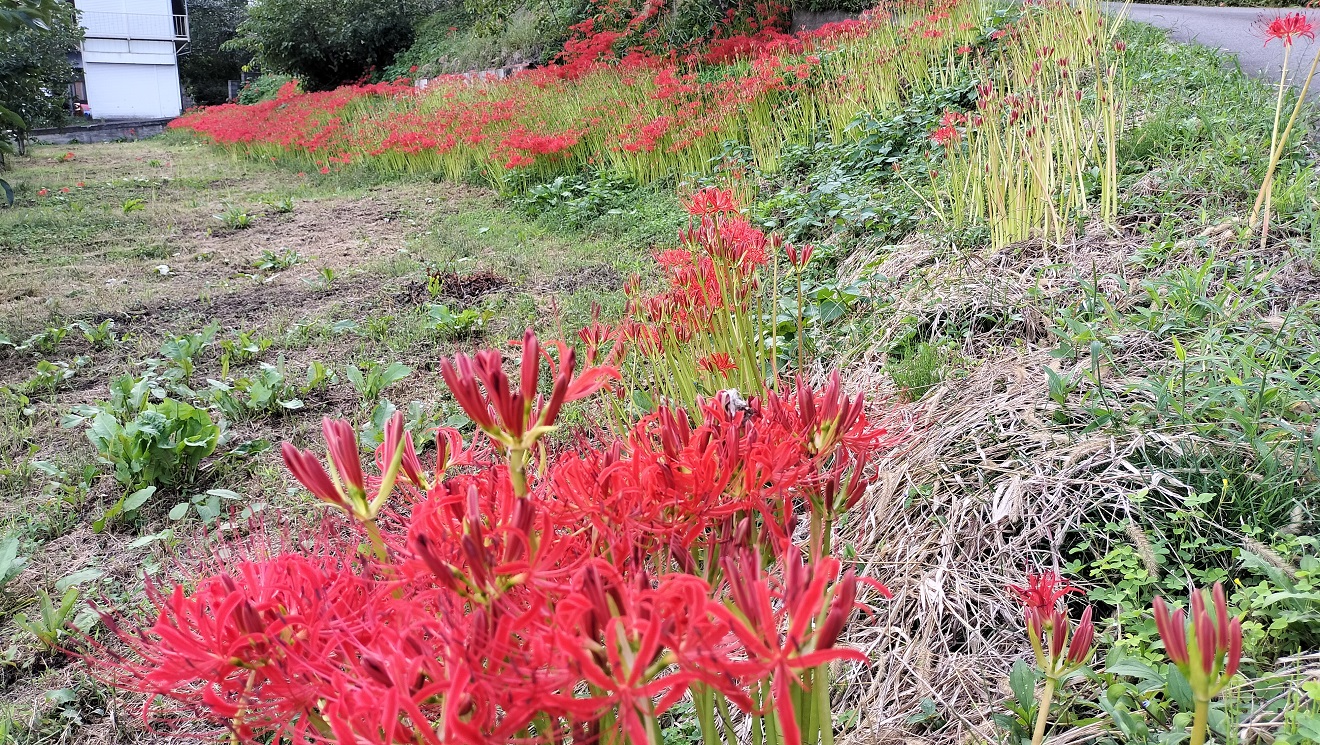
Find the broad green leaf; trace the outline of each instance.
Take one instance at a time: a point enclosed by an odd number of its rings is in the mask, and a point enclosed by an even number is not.
[[[155,486],[149,486],[131,493],[123,502],[123,512],[130,512],[135,511],[148,501],[153,496],[157,489]]]
[[[76,590],[77,586],[93,581],[100,578],[105,575],[105,571],[101,569],[89,568],[74,572],[57,581],[54,586],[56,590],[67,595],[69,590]]]
[[[1194,695],[1189,683],[1185,677],[1176,666],[1171,663],[1166,668],[1167,689],[1170,695],[1178,704],[1180,708],[1186,711],[1191,711],[1194,707]]]
[[[157,533],[142,536],[131,542],[128,546],[129,549],[134,549],[141,548],[156,542],[166,540],[173,537],[173,531],[168,528]],[[184,504],[185,510],[188,504]]]
[[[1012,667],[1009,676],[1010,686],[1018,703],[1024,710],[1030,708],[1035,699],[1036,672],[1026,661],[1017,660]]]
[[[1133,677],[1143,681],[1161,680],[1159,673],[1148,665],[1138,659],[1131,657],[1123,657],[1112,664],[1106,665],[1106,672],[1118,676]]]
[[[360,394],[366,392],[366,382],[362,371],[354,365],[346,365],[346,375],[352,385]]]
[[[409,375],[412,371],[410,367],[399,362],[393,362],[382,371],[380,377],[380,389],[382,390],[390,385],[401,380]]]

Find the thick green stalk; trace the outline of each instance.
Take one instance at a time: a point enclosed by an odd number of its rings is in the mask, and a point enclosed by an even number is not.
[[[697,714],[699,727],[701,732],[703,745],[721,745],[716,730],[714,703],[713,699],[714,691],[704,686],[696,685],[692,689],[693,702]]]
[[[1203,700],[1198,698],[1195,703],[1195,707],[1193,724],[1190,736],[1189,745],[1204,745],[1207,734],[1209,705],[1210,703],[1208,699]]]
[[[795,270],[796,277],[797,289],[797,350],[798,362],[797,373],[805,378],[804,367],[804,360],[803,337],[804,332],[803,311],[803,296],[804,298],[801,266]]]
[[[800,741],[806,745],[815,745],[816,739],[813,732],[814,698],[811,688],[800,687],[794,684],[793,689],[792,703],[796,716]],[[808,686],[812,685],[809,674],[804,682]]]
[[[725,698],[717,692],[713,692],[719,714],[725,732],[732,736],[735,731],[734,723]],[[754,717],[752,730],[754,734],[754,741],[756,745],[760,745],[761,741],[761,737],[759,727],[759,717]]]
[[[775,703],[769,709],[763,720],[765,725],[767,745],[782,745],[783,737],[778,725],[778,719],[773,709],[779,705],[792,705],[792,702],[774,702],[773,692],[769,681],[763,681],[760,685],[762,691],[761,698],[762,702],[770,701]]]
[[[1043,741],[1050,707],[1056,683],[1054,678],[1048,676],[1043,690],[1038,700],[1039,704],[1038,711],[1032,738],[1032,745],[1040,745]]]
[[[388,563],[388,553],[378,526],[374,519],[363,520],[363,524],[372,548],[373,553],[378,560],[383,563]]]
[[[813,679],[813,690],[816,700],[815,711],[816,721],[819,728],[821,745],[833,745],[833,722],[830,704],[829,668],[827,664],[823,664],[816,668]]]
[[[515,496],[520,497],[526,496],[528,492],[526,474],[526,470],[528,451],[522,448],[510,448],[508,454],[509,477]]]

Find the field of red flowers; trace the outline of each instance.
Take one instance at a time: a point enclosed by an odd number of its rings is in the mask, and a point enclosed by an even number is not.
[[[952,78],[984,36],[981,3],[975,0],[943,0],[924,13],[895,9],[793,35],[769,29],[719,40],[701,54],[660,56],[640,49],[617,51],[613,45],[619,34],[594,29],[591,20],[576,28],[579,38],[566,46],[561,64],[528,71],[506,81],[484,81],[455,76],[430,80],[424,90],[407,81],[350,86],[324,93],[302,94],[291,84],[274,100],[252,106],[227,105],[189,113],[172,124],[253,156],[287,159],[326,171],[361,162],[388,172],[440,173],[456,181],[477,173],[497,187],[510,187],[575,171],[589,165],[610,167],[644,182],[680,174],[706,172],[727,140],[750,144],[759,166],[772,171],[782,147],[818,136],[818,123],[838,137],[860,111],[895,105],[909,92]]]
[[[862,17],[791,35],[769,28],[718,39],[700,52],[658,54],[643,48],[617,49],[619,35],[583,22],[557,65],[526,71],[509,80],[477,80],[458,75],[427,81],[425,89],[403,80],[304,94],[291,82],[272,100],[252,106],[227,105],[189,113],[171,124],[236,151],[326,173],[357,165],[389,174],[438,174],[455,182],[478,177],[505,194],[583,170],[610,171],[640,184],[712,172],[731,146],[747,148],[759,172],[774,175],[787,148],[825,141],[844,142],[861,113],[894,110],[924,91],[974,80],[979,92],[975,111],[951,111],[931,137],[946,162],[929,168],[942,204],[935,209],[956,225],[985,222],[998,246],[1043,229],[1058,235],[1078,216],[1095,214],[1110,222],[1115,218],[1118,163],[1114,151],[1124,95],[1116,85],[1123,49],[1095,3],[1042,2],[1010,23],[992,15],[980,0],[940,0],[936,3],[884,5]]]

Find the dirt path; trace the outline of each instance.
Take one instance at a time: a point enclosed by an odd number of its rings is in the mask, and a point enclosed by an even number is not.
[[[1236,55],[1243,71],[1272,83],[1277,83],[1284,57],[1284,45],[1278,40],[1265,44],[1264,28],[1275,15],[1296,12],[1305,12],[1313,24],[1320,24],[1320,11],[1301,8],[1230,8],[1134,4],[1127,7],[1127,18],[1169,29],[1172,39],[1179,42],[1194,42]],[[1320,42],[1300,37],[1293,46],[1288,63],[1290,84],[1298,87],[1303,83],[1312,60],[1320,50]],[[1313,83],[1307,98],[1320,103],[1320,86]],[[1116,13],[1124,7],[1119,3],[1104,3],[1109,12]]]

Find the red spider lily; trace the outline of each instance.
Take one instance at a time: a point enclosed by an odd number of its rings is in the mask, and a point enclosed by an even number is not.
[[[529,328],[523,337],[519,387],[515,391],[503,370],[503,357],[497,350],[483,350],[473,358],[461,353],[441,363],[442,376],[458,402],[470,418],[489,435],[509,447],[530,448],[543,434],[551,429],[563,404],[589,396],[611,380],[620,378],[617,369],[601,366],[588,368],[574,376],[575,351],[561,342],[556,342],[558,359],[544,355],[550,365],[553,384],[550,396],[540,408],[536,408],[541,349],[535,334]]]
[[[724,375],[738,369],[738,365],[730,358],[728,354],[722,352],[705,356],[698,360],[698,365],[702,370],[714,375]]]
[[[734,214],[738,212],[739,208],[732,193],[726,190],[714,188],[705,188],[688,199],[688,211],[690,215],[699,217],[719,215]]]
[[[609,711],[617,711],[616,728],[633,743],[651,742],[652,723],[686,693],[688,684],[698,675],[681,664],[677,671],[666,671],[675,659],[665,651],[685,648],[682,638],[690,628],[704,626],[707,586],[695,577],[674,574],[661,579],[657,588],[631,586],[606,564],[595,562],[582,568],[583,590],[566,598],[560,606],[561,618],[560,644],[567,650],[586,683],[598,694],[585,698],[565,699],[561,704],[590,721]]]
[[[945,147],[949,147],[957,143],[960,139],[960,134],[956,127],[949,125],[938,127],[930,136],[932,141],[941,146]]]
[[[1039,668],[1047,675],[1056,679],[1089,661],[1094,644],[1093,608],[1086,607],[1074,633],[1069,616],[1060,606],[1060,600],[1070,592],[1081,592],[1078,588],[1072,587],[1055,573],[1046,571],[1038,574],[1029,574],[1026,587],[1008,585],[1023,604],[1026,630]]]
[[[341,553],[356,558],[318,563],[284,555],[243,565],[242,584],[203,580],[191,595],[177,589],[170,603],[160,602],[162,625],[136,642],[140,659],[130,667],[136,687],[232,720],[245,742],[319,716],[341,741],[505,742],[538,716],[588,734],[607,710],[622,733],[634,736],[693,684],[708,686],[747,711],[756,710],[746,688],[769,675],[775,694],[775,715],[788,725],[797,717],[785,696],[822,662],[862,657],[835,645],[855,605],[858,580],[827,556],[804,562],[800,551],[778,537],[769,549],[782,556],[782,581],[764,572],[753,551],[762,544],[747,527],[724,527],[727,517],[758,509],[782,537],[792,533],[791,496],[814,468],[800,416],[788,416],[794,396],[744,412],[710,401],[697,422],[666,408],[639,423],[633,433],[601,449],[587,447],[554,460],[524,499],[515,495],[505,467],[492,464],[489,453],[441,431],[442,448],[475,471],[438,476],[408,517],[407,535],[388,539],[400,550],[362,560],[350,535]],[[716,586],[697,576],[692,555],[709,555],[717,540],[728,557]],[[217,686],[229,692],[219,700],[191,692]],[[368,496],[375,503],[384,485],[371,478]],[[408,553],[414,557],[388,570],[382,562]],[[322,470],[320,488],[333,489],[331,477]],[[576,689],[580,680],[593,688],[585,698]],[[391,442],[405,442],[392,422]],[[183,662],[188,659],[215,661],[208,667]],[[174,638],[185,630],[196,642]],[[294,568],[298,584],[284,581]],[[377,461],[386,470],[386,447]]]
[[[347,743],[503,743],[536,739],[648,742],[666,709],[689,692],[712,708],[734,705],[757,718],[776,716],[789,743],[802,740],[800,730],[831,726],[827,697],[801,695],[829,683],[825,663],[866,658],[839,645],[863,584],[889,597],[883,585],[845,571],[830,551],[833,520],[861,500],[870,457],[904,437],[870,423],[862,398],[847,395],[836,373],[824,387],[699,398],[689,407],[669,403],[558,450],[540,437],[556,423],[562,403],[588,396],[616,380],[624,344],[685,356],[685,365],[740,375],[742,360],[720,350],[686,348],[668,319],[682,318],[693,336],[717,309],[744,309],[756,300],[755,262],[783,245],[734,214],[719,211],[692,228],[687,250],[665,257],[672,292],[643,300],[636,281],[627,289],[631,309],[654,308],[656,319],[629,318],[612,330],[596,318],[580,334],[588,365],[578,371],[572,347],[557,341],[548,352],[530,331],[521,339],[518,371],[506,374],[503,355],[490,349],[442,362],[442,375],[459,404],[484,433],[465,443],[456,430],[439,428],[434,475],[426,473],[401,415],[391,417],[375,457],[379,475],[364,474],[353,429],[347,422],[325,421],[329,466],[286,442],[283,449],[288,468],[316,495],[349,513],[311,540],[294,540],[207,577],[184,576],[169,600],[153,593],[158,618],[137,624],[114,622],[134,654],[114,663],[131,689],[176,700],[198,714],[226,720],[239,742],[321,739]],[[808,551],[794,543],[810,509]],[[548,393],[541,391],[541,364],[549,365]],[[360,549],[362,531],[374,550]]]
[[[814,251],[814,245],[807,244],[799,248],[791,244],[786,243],[784,247],[788,259],[791,264],[799,270],[806,267],[810,260]]]
[[[1153,609],[1155,620],[1169,658],[1184,674],[1197,694],[1212,697],[1226,686],[1239,667],[1242,648],[1242,632],[1240,619],[1229,616],[1225,594],[1221,583],[1216,583],[1212,592],[1214,612],[1213,619],[1207,608],[1204,590],[1193,590],[1190,601],[1191,609],[1190,625],[1182,609],[1175,610],[1171,615],[1162,596],[1155,599]]]
[[[1278,16],[1271,20],[1265,31],[1266,39],[1265,44],[1277,39],[1282,41],[1285,46],[1291,46],[1296,38],[1303,37],[1315,40],[1314,26],[1304,13],[1296,12]]]
[[[389,470],[394,459],[398,456],[400,471],[410,483],[423,490],[427,490],[429,486],[414,444],[411,432],[405,432],[402,412],[396,412],[385,429],[383,443],[376,449],[377,466],[384,472]]]
[[[591,368],[600,365],[617,369],[618,363],[627,348],[620,328],[611,328],[598,320],[600,309],[599,305],[593,304],[593,320],[590,325],[580,330],[578,336],[585,346],[586,365]]]
[[[831,374],[824,388],[817,391],[799,381],[793,397],[796,409],[787,408],[774,399],[767,399],[772,414],[801,432],[809,452],[816,457],[827,457],[841,447],[854,454],[866,453],[888,435],[885,429],[871,427],[865,414],[865,399],[861,394],[852,399],[843,391],[841,379],[836,371]]]
[[[148,584],[148,596],[159,611],[156,621],[142,631],[129,631],[117,618],[103,613],[103,620],[138,656],[137,662],[119,658],[109,668],[137,680],[137,688],[153,697],[167,696],[193,709],[231,719],[235,732],[245,737],[269,728],[306,727],[304,714],[313,708],[324,681],[309,661],[332,655],[352,627],[340,624],[367,612],[370,585],[346,570],[333,552],[314,557],[286,554],[264,562],[241,563],[233,572],[206,579],[188,595],[179,586],[167,597]],[[150,698],[143,709],[144,718],[151,708]]]
[[[1054,611],[1060,600],[1069,593],[1081,593],[1080,589],[1072,586],[1055,572],[1046,570],[1039,573],[1029,573],[1027,577],[1027,585],[1023,587],[1009,584],[1008,588],[1017,594],[1024,607],[1046,613]]]
[[[826,587],[838,576],[839,563],[831,558],[817,561],[809,573],[801,564],[800,554],[790,549],[785,570],[786,577],[780,610],[775,610],[775,595],[762,571],[760,558],[749,552],[743,552],[737,557],[725,558],[725,573],[730,584],[731,604],[728,611],[719,611],[747,651],[747,662],[732,668],[757,677],[771,676],[776,713],[786,745],[801,745],[801,734],[791,702],[793,684],[801,685],[798,673],[837,660],[867,661],[866,656],[856,650],[831,648],[832,640],[811,629],[811,624],[827,601]]]

